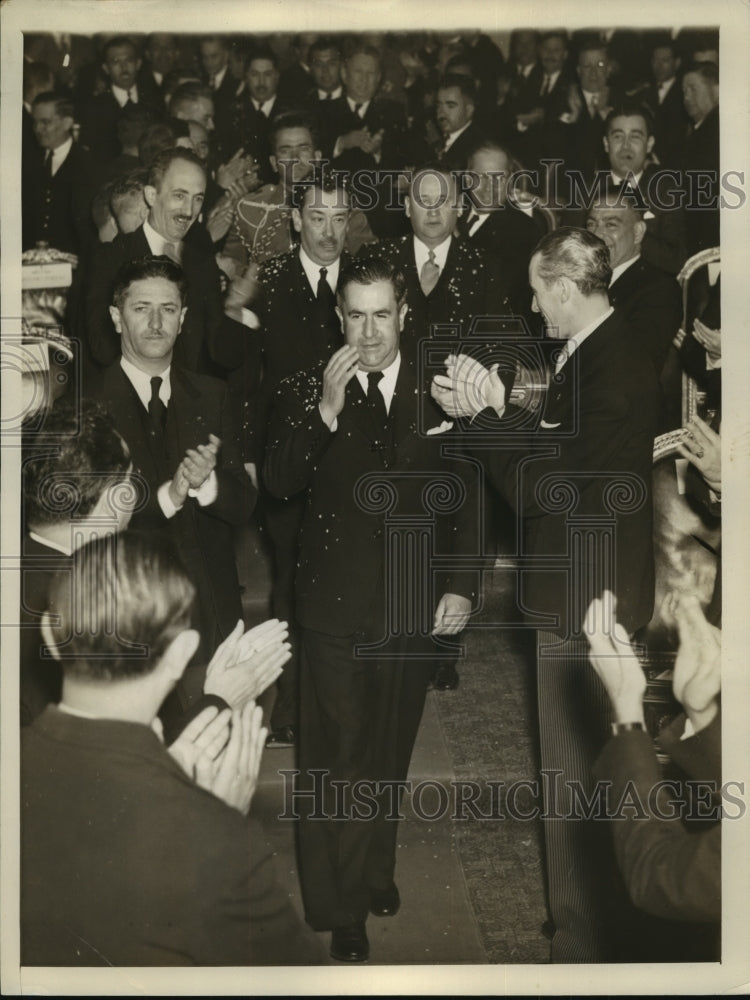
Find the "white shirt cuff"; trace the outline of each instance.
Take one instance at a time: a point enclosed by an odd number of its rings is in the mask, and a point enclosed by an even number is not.
[[[200,506],[207,506],[213,503],[216,499],[218,495],[218,483],[215,471],[213,469],[198,489],[188,489],[188,496],[195,498]]]
[[[712,360],[710,356],[706,354],[706,371],[715,370],[721,370],[721,356],[715,361]]]
[[[157,499],[160,507],[165,517],[169,519],[173,517],[182,508],[174,505],[169,494],[169,489],[172,481],[167,481],[160,486],[157,492]]]
[[[320,408],[320,403],[318,407],[321,417],[326,425],[332,433],[336,432],[338,424],[337,421],[337,417],[334,418],[331,424],[327,424],[323,417],[322,412]]]
[[[246,326],[252,329],[259,329],[261,324],[259,318],[256,313],[245,307],[241,307],[241,323]]]

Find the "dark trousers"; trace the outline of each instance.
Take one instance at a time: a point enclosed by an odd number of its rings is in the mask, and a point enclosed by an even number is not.
[[[578,782],[589,799],[595,784],[591,768],[608,737],[611,712],[608,696],[588,659],[589,648],[585,639],[562,639],[553,633],[537,631],[537,673],[541,768],[546,772],[563,771],[556,780],[556,814],[568,816],[573,806],[573,799],[564,782]],[[563,963],[608,961],[609,957],[609,917],[618,894],[614,855],[609,824],[602,820],[544,818],[549,908],[555,931],[551,947],[551,961]]]
[[[288,622],[292,654],[276,683],[277,694],[270,720],[271,730],[298,725],[299,677],[299,639],[294,608],[295,577],[298,553],[298,539],[304,507],[304,495],[299,495],[287,500],[280,500],[264,493],[262,499],[264,523],[272,551],[273,573],[271,596],[271,611],[275,617]]]
[[[319,789],[315,800],[302,803],[298,835],[301,884],[307,922],[318,931],[366,920],[370,889],[386,889],[394,879],[399,793],[373,784],[355,786],[361,795],[366,793],[368,801],[352,810],[352,794],[356,782],[380,783],[405,780],[424,705],[426,686],[433,666],[429,658],[409,659],[406,643],[402,654],[376,660],[356,656],[354,646],[366,640],[364,635],[337,637],[303,629],[300,671],[300,730],[299,749],[300,787]],[[313,771],[324,771],[326,776],[314,775]]]

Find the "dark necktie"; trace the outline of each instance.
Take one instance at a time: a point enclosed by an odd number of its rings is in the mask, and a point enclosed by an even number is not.
[[[355,103],[354,112],[358,117],[362,117],[360,115],[360,111],[362,107],[362,103]]]
[[[540,92],[540,96],[545,96],[549,93],[550,87],[550,78],[549,74],[545,74]]]
[[[386,426],[388,417],[385,400],[381,391],[380,392],[379,384],[383,377],[383,371],[367,372],[368,385],[367,392],[367,398],[368,406],[374,418],[375,425],[378,431],[384,430]]]
[[[159,376],[155,376],[150,379],[151,389],[151,397],[149,401],[148,408],[151,437],[161,452],[164,450],[164,434],[166,422],[166,412],[167,408],[161,399],[159,394],[163,379]]]
[[[318,282],[316,296],[320,314],[323,321],[326,322],[335,314],[335,307],[336,303],[335,296],[327,280],[328,269],[323,266],[320,270],[320,277]]]
[[[53,176],[52,169],[53,153],[48,150],[45,157],[44,166],[45,177],[49,180],[51,180]]]

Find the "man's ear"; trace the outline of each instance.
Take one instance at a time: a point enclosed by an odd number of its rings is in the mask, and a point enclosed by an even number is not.
[[[650,136],[647,138],[646,149],[647,154],[650,154],[654,146],[655,140],[655,136]]]
[[[278,174],[279,173],[278,166],[278,162],[275,154],[269,154],[269,161],[273,171]]]
[[[60,660],[60,655],[55,636],[53,631],[50,613],[46,610],[43,614],[41,624],[41,632],[45,643],[50,649],[51,654],[56,660]]]
[[[610,150],[608,137],[605,135],[602,139],[605,152],[609,154]]]
[[[300,233],[302,228],[302,220],[300,211],[296,207],[292,209],[292,220],[294,228],[296,232]]]
[[[343,330],[344,319],[342,311],[337,303],[335,309],[336,314],[338,318]]]
[[[637,247],[640,247],[647,230],[647,226],[645,222],[639,219],[634,226],[634,242]]]
[[[159,667],[166,672],[175,683],[180,679],[187,665],[195,653],[200,642],[200,633],[194,629],[186,629],[178,634],[168,645],[160,661]]]
[[[398,313],[399,327],[399,331],[402,332],[404,327],[405,318],[407,314],[408,310],[408,303],[404,301],[402,305],[399,308]]]
[[[118,334],[122,334],[122,323],[120,311],[118,307],[111,305],[109,308],[110,315],[114,326]]]
[[[405,213],[407,218],[411,218],[410,201],[410,196],[406,194],[405,199]]]
[[[107,78],[111,78],[111,76],[108,68],[105,62],[101,63],[101,68]]]
[[[156,198],[156,188],[152,185],[146,184],[143,189],[144,193],[144,198],[149,208],[153,206]]]
[[[560,297],[560,301],[563,303],[567,302],[571,296],[573,285],[569,279],[564,276],[558,279],[558,286]]]

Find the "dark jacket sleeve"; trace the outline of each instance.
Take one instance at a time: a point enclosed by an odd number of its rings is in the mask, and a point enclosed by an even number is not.
[[[605,747],[594,768],[597,780],[611,782],[611,803],[621,802],[628,789],[635,789],[639,806],[635,815],[629,810],[612,821],[616,855],[628,891],[635,906],[661,918],[700,922],[718,921],[721,917],[721,829],[718,824],[699,832],[689,832],[683,825],[665,788],[654,792],[662,777],[650,738],[646,732],[632,731],[616,735]]]
[[[236,526],[246,523],[255,506],[257,494],[243,466],[240,436],[240,430],[237,425],[228,391],[218,382],[218,389],[220,393],[220,438],[222,443],[216,468],[218,491],[216,500],[203,508],[203,512]]]
[[[297,396],[292,387],[282,385],[275,395],[269,426],[265,461],[263,467],[263,481],[271,495],[281,498],[292,496],[306,489],[310,482],[319,458],[332,440],[333,433],[323,421],[317,403],[318,394],[312,386],[310,390],[315,398],[313,406],[306,406]]]

